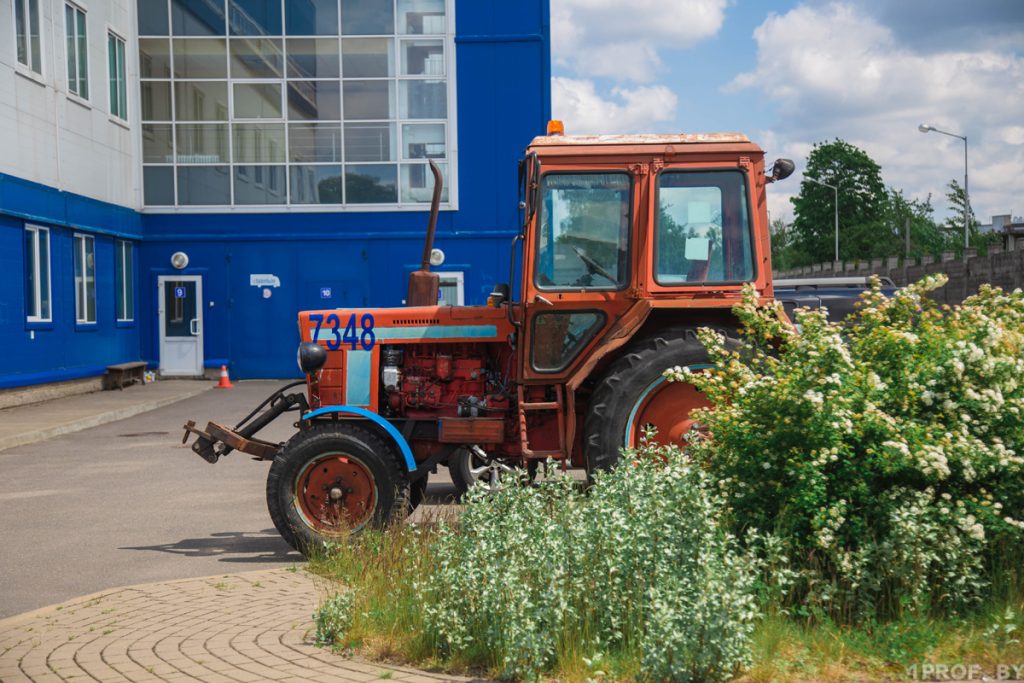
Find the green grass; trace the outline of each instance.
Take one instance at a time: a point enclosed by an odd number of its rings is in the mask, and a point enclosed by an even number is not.
[[[422,666],[436,666],[433,655],[433,644],[424,632],[422,614],[413,584],[420,572],[429,571],[431,530],[427,527],[417,534],[411,527],[403,525],[385,531],[367,530],[347,542],[310,555],[308,567],[310,571],[326,580],[328,591],[346,589],[355,590],[352,624],[339,647],[358,649],[365,655],[379,660],[412,663]]]
[[[895,621],[854,626],[787,616],[774,609],[759,622],[752,638],[753,665],[736,680],[746,683],[808,683],[812,681],[835,682],[906,679],[909,667],[927,664],[978,665],[991,675],[998,665],[1023,665],[1024,657],[1024,593],[1018,563],[1008,562],[992,568],[994,578],[991,601],[964,618],[906,616]],[[495,677],[500,671],[487,650],[465,653],[457,659],[442,657],[426,628],[413,582],[433,567],[430,546],[434,533],[430,524],[414,528],[403,525],[385,532],[367,531],[348,543],[337,545],[311,557],[309,568],[323,581],[324,591],[355,590],[352,624],[338,649],[353,649],[372,659],[456,673]],[[586,659],[578,646],[588,638],[585,633],[563,633],[560,638],[555,669],[549,674],[552,680],[571,682],[644,680],[640,652],[626,650],[608,653],[596,661]]]
[[[999,665],[1024,665],[1024,650],[1019,637],[1000,639],[993,635],[996,626],[1003,622],[1008,606],[1013,612],[1018,634],[1023,626],[1024,600],[1019,598],[1012,603],[994,603],[963,619],[905,617],[892,623],[842,626],[829,623],[809,624],[778,616],[767,618],[760,623],[754,634],[754,665],[738,680],[748,683],[824,681],[833,682],[907,678],[912,666],[920,671],[923,665],[978,666],[991,676]]]

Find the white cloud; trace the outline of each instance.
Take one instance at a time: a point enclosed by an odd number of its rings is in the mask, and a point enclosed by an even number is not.
[[[676,95],[668,87],[660,85],[631,88],[616,87],[612,89],[610,99],[603,98],[597,91],[593,81],[554,76],[552,80],[553,117],[566,123],[566,133],[573,135],[657,132],[659,125],[674,119],[678,100]]]
[[[634,0],[628,3],[617,0],[553,0],[551,11],[552,50],[555,63],[580,76],[609,78],[618,81],[653,82],[664,67],[658,53],[658,49],[690,47],[702,40],[717,34],[723,22],[727,0]]]
[[[895,38],[893,32],[856,6],[838,2],[823,6],[800,6],[783,15],[770,15],[753,33],[759,51],[755,70],[737,76],[726,89],[735,92],[758,88],[780,108],[770,153],[791,156],[801,164],[811,143],[840,137],[866,150],[882,167],[885,181],[922,200],[930,193],[941,216],[945,211],[944,185],[952,178],[963,179],[962,141],[935,133],[919,134],[917,125],[923,122],[969,137],[971,202],[979,218],[1024,209],[1024,131],[1019,124],[1024,117],[1024,57],[1018,52],[992,49],[982,41],[941,51],[917,52]]]

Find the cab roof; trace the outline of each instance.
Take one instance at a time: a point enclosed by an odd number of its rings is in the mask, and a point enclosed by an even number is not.
[[[648,145],[705,144],[711,143],[734,144],[750,143],[749,138],[744,134],[732,132],[716,133],[643,134],[621,135],[571,136],[562,135],[548,136],[538,136],[533,139],[530,146],[571,146],[594,145]]]

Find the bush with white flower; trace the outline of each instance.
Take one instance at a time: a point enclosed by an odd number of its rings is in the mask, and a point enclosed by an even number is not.
[[[791,598],[845,621],[898,615],[906,610],[936,609],[959,610],[978,602],[986,586],[985,563],[995,551],[1020,550],[1024,532],[1024,294],[987,287],[953,308],[933,304],[926,293],[945,284],[945,276],[931,276],[886,298],[876,285],[863,296],[859,311],[844,324],[829,323],[823,310],[797,310],[798,334],[782,313],[781,304],[760,306],[751,287],[735,311],[743,326],[744,350],[731,351],[720,334],[706,329],[699,334],[718,369],[712,373],[690,373],[679,367],[665,372],[671,380],[690,382],[705,392],[714,406],[698,415],[709,436],[695,438],[688,451],[712,474],[738,528],[752,526],[777,536],[785,545],[798,578]]]
[[[465,510],[455,523],[441,525],[431,546],[433,570],[419,579],[416,586],[427,630],[444,657],[484,664],[510,678],[535,679],[572,650],[589,666],[594,677],[601,678],[602,662],[629,660],[641,662],[645,680],[726,681],[750,659],[750,637],[757,612],[754,587],[758,562],[739,552],[735,539],[720,527],[721,502],[707,485],[707,475],[675,447],[661,448],[646,444],[626,457],[637,464],[598,474],[588,493],[567,475],[533,484],[518,482],[494,493],[480,486],[470,491]]]

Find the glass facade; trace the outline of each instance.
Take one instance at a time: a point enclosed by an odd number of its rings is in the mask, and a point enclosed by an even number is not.
[[[322,205],[391,208],[429,204],[432,186],[427,160],[437,160],[447,177],[453,141],[452,111],[450,0],[138,0],[144,195],[145,206],[273,207]]]

